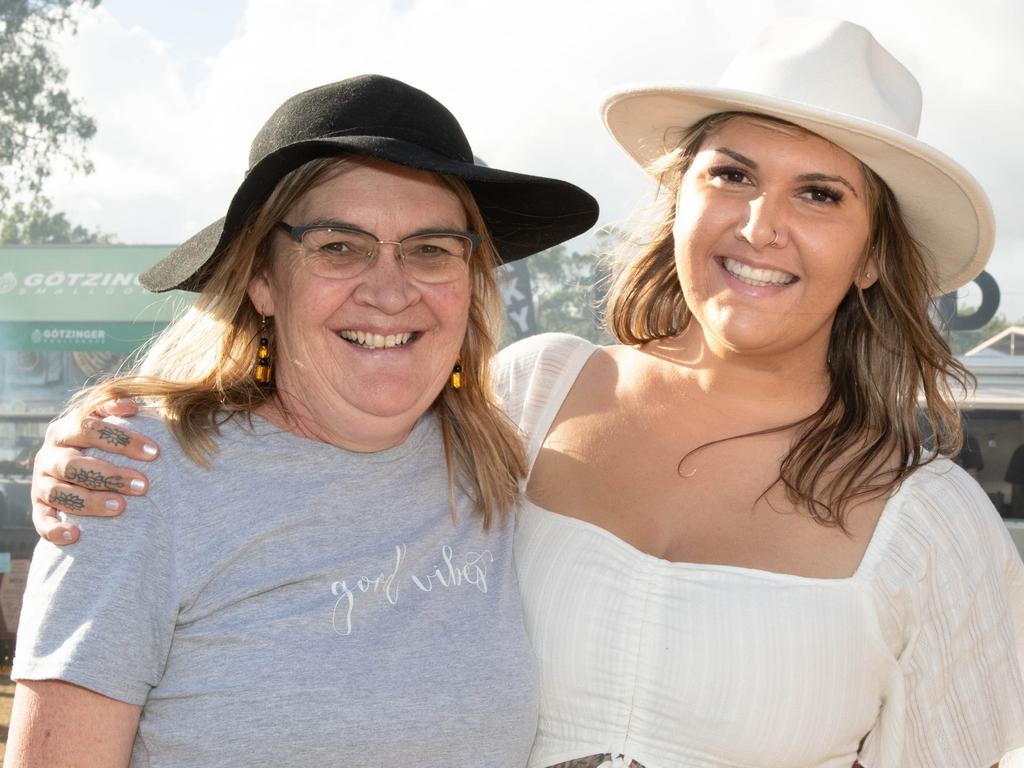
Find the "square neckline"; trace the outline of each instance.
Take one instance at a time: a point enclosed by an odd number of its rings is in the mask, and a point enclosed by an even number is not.
[[[557,416],[587,363],[602,346],[580,339],[581,344],[568,359],[550,390],[535,430],[529,429],[527,474],[521,485],[523,515],[531,508],[557,523],[578,527],[600,536],[633,557],[674,571],[704,571],[773,580],[795,581],[819,584],[850,584],[861,580],[871,565],[879,560],[879,554],[888,544],[895,530],[896,507],[904,485],[915,476],[916,472],[897,486],[886,500],[868,542],[854,571],[846,576],[832,577],[808,576],[760,568],[720,563],[705,563],[669,560],[639,548],[609,530],[595,523],[541,506],[528,497],[526,490],[536,461]],[[543,432],[536,436],[542,426]]]

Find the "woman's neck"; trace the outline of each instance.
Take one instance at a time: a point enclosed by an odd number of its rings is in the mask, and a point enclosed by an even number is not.
[[[827,396],[830,386],[827,368],[827,343],[816,345],[807,344],[800,348],[781,353],[772,351],[749,353],[730,349],[706,337],[699,323],[691,322],[687,328],[677,336],[648,343],[644,348],[647,353],[675,364],[675,370],[709,397],[720,402],[748,403],[753,406],[772,405],[781,411],[796,416],[809,414],[818,408]]]
[[[371,419],[363,418],[337,419],[341,424],[330,425],[323,423],[296,402],[286,401],[280,397],[272,397],[256,408],[256,413],[277,427],[304,438],[330,444],[345,450],[358,453],[370,453],[386,450],[402,444],[410,435],[415,425],[401,419]]]

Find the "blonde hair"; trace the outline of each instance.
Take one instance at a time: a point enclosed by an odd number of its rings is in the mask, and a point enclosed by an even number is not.
[[[165,329],[127,373],[83,390],[69,403],[68,412],[84,414],[113,397],[143,398],[152,402],[187,455],[200,466],[208,466],[220,424],[236,414],[252,414],[258,406],[276,396],[274,390],[261,388],[252,377],[260,334],[273,338],[272,327],[261,331],[261,317],[249,299],[247,288],[252,277],[270,266],[271,240],[276,224],[303,194],[327,179],[346,163],[361,160],[348,155],[313,159],[283,177],[265,202],[250,214],[220,255],[204,266],[205,283],[194,305]],[[438,175],[463,202],[471,228],[483,241],[470,260],[471,294],[467,332],[460,351],[464,385],[457,393],[446,386],[431,406],[439,418],[449,475],[449,504],[454,520],[456,487],[465,492],[487,530],[496,512],[503,519],[515,502],[527,467],[520,434],[498,405],[490,388],[490,362],[495,352],[502,314],[500,296],[493,273],[500,259],[480,211],[466,185],[460,179]]]
[[[879,280],[867,290],[853,285],[839,306],[832,326],[827,358],[829,390],[823,405],[798,423],[777,426],[750,435],[797,429],[793,442],[781,464],[778,480],[792,502],[806,507],[816,522],[843,527],[847,509],[856,500],[888,495],[917,468],[931,461],[937,455],[923,449],[924,435],[918,418],[920,398],[935,447],[945,453],[956,453],[963,437],[951,386],[968,389],[974,378],[954,357],[928,315],[934,283],[921,247],[910,235],[891,189],[864,164],[870,222],[869,250],[878,265]],[[676,271],[673,232],[677,192],[682,178],[706,140],[738,115],[805,134],[805,128],[763,115],[729,112],[706,117],[684,132],[678,146],[656,164],[663,208],[655,216],[649,238],[639,247],[634,258],[618,263],[607,298],[607,324],[612,334],[623,344],[639,344],[680,334],[692,319]]]

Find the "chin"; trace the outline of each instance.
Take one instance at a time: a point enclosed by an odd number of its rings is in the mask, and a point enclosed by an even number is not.
[[[784,329],[773,327],[769,319],[762,318],[759,323],[745,321],[741,323],[736,322],[713,324],[706,331],[707,336],[714,339],[723,347],[735,353],[757,353],[774,347],[787,338],[788,334]]]
[[[419,389],[413,394],[406,392],[399,393],[395,392],[378,391],[352,402],[360,411],[369,415],[381,418],[391,418],[405,416],[411,416],[417,419],[428,410],[442,389],[438,387],[435,392],[432,388],[429,394],[424,394],[424,389]]]

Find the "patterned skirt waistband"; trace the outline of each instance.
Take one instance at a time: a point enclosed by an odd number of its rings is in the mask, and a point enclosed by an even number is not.
[[[623,755],[613,755],[609,753],[604,754],[598,754],[577,758],[550,766],[547,768],[644,768],[644,766],[633,759],[627,764]]]

